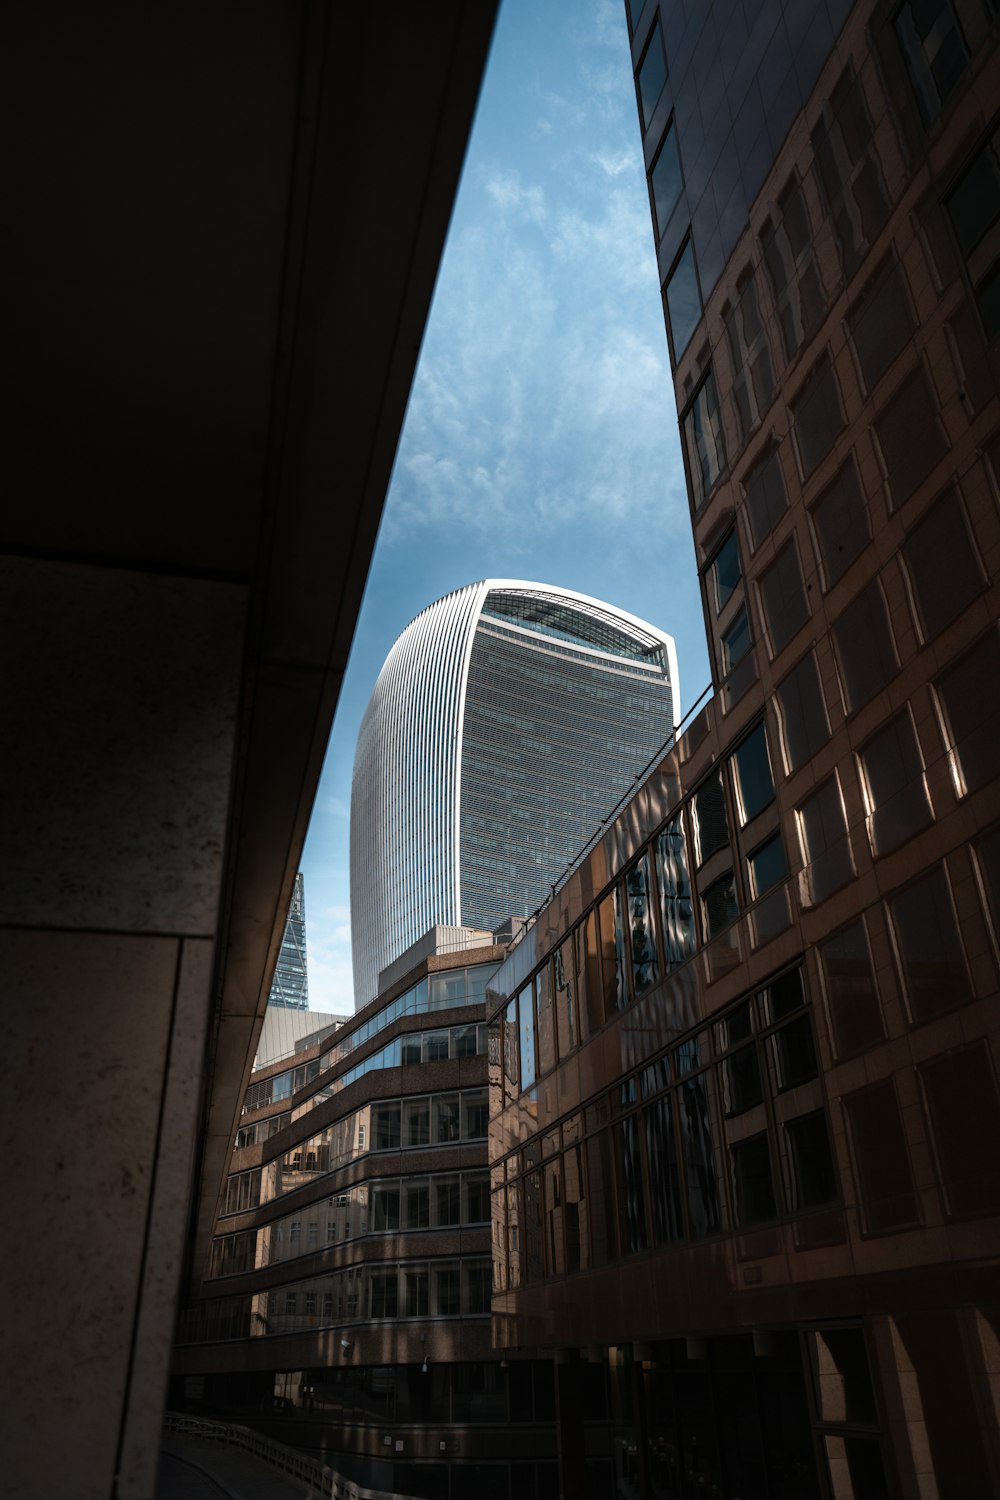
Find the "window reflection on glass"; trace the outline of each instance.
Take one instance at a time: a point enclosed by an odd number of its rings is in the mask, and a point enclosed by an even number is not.
[[[933,820],[924,776],[922,758],[909,712],[905,710],[886,725],[863,746],[859,755],[869,815],[869,832],[874,852],[881,855],[897,847]]]
[[[939,863],[920,878],[892,896],[888,903],[904,987],[912,1020],[919,1022],[970,998],[970,984],[949,881],[945,865]]]
[[[521,1090],[528,1090],[534,1085],[536,1078],[536,1059],[534,1026],[533,985],[529,984],[518,995],[519,1037],[521,1077]]]
[[[735,308],[723,309],[728,342],[734,375],[732,390],[741,436],[745,441],[769,405],[774,389],[774,381],[770,347],[760,311],[753,269],[748,268],[740,277],[737,284],[738,296]]]
[[[635,1252],[646,1248],[647,1240],[641,1154],[637,1115],[631,1115],[612,1127],[617,1173],[620,1219],[623,1237],[623,1252]]]
[[[625,886],[629,917],[633,985],[634,993],[638,995],[656,981],[659,970],[651,900],[649,856],[644,853],[625,875]]]
[[[579,1017],[581,1041],[602,1024],[605,1018],[601,977],[600,958],[596,910],[591,910],[575,931],[576,970],[579,993]]]
[[[535,980],[536,1031],[538,1047],[538,1074],[545,1073],[555,1065],[555,1030],[550,991],[550,969],[547,963],[538,973]]]
[[[723,670],[727,675],[745,657],[751,646],[751,639],[748,612],[744,606],[739,611],[734,620],[722,636],[722,660]]]
[[[745,511],[749,524],[752,548],[756,548],[772,530],[788,508],[788,500],[777,446],[770,446],[742,481],[745,499]]]
[[[661,237],[679,198],[683,183],[677,147],[676,133],[672,125],[668,129],[652,166],[649,179],[651,185],[657,233]]]
[[[664,87],[667,76],[667,65],[660,23],[658,19],[652,29],[637,75],[643,129],[647,128]]]
[[[726,465],[726,452],[714,375],[710,369],[685,415],[682,424],[694,500],[697,509],[704,502],[714,487]]]
[[[906,0],[895,16],[894,25],[924,124],[930,124],[937,116],[944,102],[951,96],[967,65],[968,53],[949,0]]]
[[[627,1003],[624,962],[624,948],[619,893],[617,887],[600,903],[599,916],[605,1012],[608,1016],[616,1009],[623,1009]]]
[[[763,1096],[762,1085],[755,1043],[751,1042],[723,1061],[721,1067],[723,1091],[723,1107],[727,1118],[738,1115],[759,1104]]]
[[[742,574],[737,536],[734,528],[727,536],[716,553],[711,565],[712,582],[716,609],[721,610],[728,601],[741,578]]]
[[[684,836],[681,816],[679,812],[663,830],[656,840],[657,873],[659,888],[664,951],[668,967],[682,963],[693,953],[695,945],[694,915]]]
[[[701,318],[702,305],[694,254],[693,241],[689,238],[666,284],[665,291],[675,365],[679,362]]]
[[[740,913],[736,893],[733,872],[729,871],[709,887],[702,895],[702,903],[706,934],[709,939],[715,937],[733,922]]]
[[[772,1034],[767,1044],[770,1051],[776,1090],[781,1092],[817,1076],[817,1064],[809,1016],[803,1015]]]
[[[576,1015],[573,941],[569,939],[556,950],[554,958],[554,999],[557,1027],[558,1050],[560,1058],[565,1057],[578,1043]]]
[[[519,1091],[517,999],[513,998],[508,1004],[504,1012],[503,1033],[504,1077],[504,1092],[505,1102],[509,1102],[517,1097]]]
[[[742,742],[735,753],[733,759],[741,825],[745,825],[774,799],[774,786],[764,725],[762,721]]]
[[[643,1112],[650,1187],[653,1237],[656,1244],[670,1244],[684,1237],[680,1182],[672,1098],[668,1095],[659,1099]]]
[[[716,851],[727,846],[729,835],[721,770],[717,769],[702,784],[695,794],[691,806],[698,864],[702,864]]]
[[[720,1227],[720,1211],[713,1154],[707,1075],[703,1074],[686,1079],[679,1093],[679,1115],[685,1174],[689,1225],[692,1237],[699,1238],[717,1232]]]
[[[758,848],[749,856],[749,865],[753,895],[759,897],[785,879],[788,873],[781,833],[777,833]]]

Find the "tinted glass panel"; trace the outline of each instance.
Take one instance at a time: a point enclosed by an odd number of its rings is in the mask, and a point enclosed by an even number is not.
[[[660,897],[663,940],[666,962],[670,966],[682,963],[694,950],[695,938],[693,910],[685,844],[681,819],[678,814],[657,838],[656,845],[657,874]]]
[[[838,580],[869,542],[871,533],[867,503],[859,481],[853,460],[849,460],[841,469],[832,483],[816,501],[810,511],[825,587],[829,587]]]
[[[665,291],[672,339],[674,360],[678,362],[686,348],[701,318],[702,307],[694,256],[693,241],[689,239],[666,285]]]
[[[760,723],[738,748],[733,758],[739,802],[741,823],[746,824],[774,799],[774,786],[764,725]]]
[[[947,723],[948,739],[954,748],[956,764],[954,768],[961,792],[970,793],[995,777],[1000,769],[1000,641],[994,628],[940,677],[935,687]]]
[[[698,864],[703,863],[710,855],[728,844],[728,826],[721,770],[716,770],[702,785],[695,794],[691,805],[697,846]]]
[[[777,834],[750,855],[749,862],[752,889],[754,896],[758,897],[786,878],[788,873],[783,844],[780,834]]]
[[[775,1203],[768,1144],[766,1132],[729,1147],[734,1189],[734,1204],[737,1221],[743,1227],[775,1217]]]
[[[658,20],[654,26],[642,60],[639,67],[638,80],[643,128],[647,127],[663,89],[667,75],[667,67],[660,24]]]
[[[889,905],[905,990],[912,1019],[919,1022],[970,998],[970,987],[949,884],[944,865],[938,865],[920,880],[908,886],[890,898]]]
[[[961,500],[956,490],[950,488],[929,508],[903,544],[902,555],[919,614],[925,639],[931,639],[955,619],[983,587],[983,572],[973,545]]]
[[[734,530],[727,536],[712,561],[711,572],[716,609],[721,610],[729,600],[742,575],[737,537]]]
[[[870,811],[869,830],[874,852],[881,854],[897,847],[931,821],[932,813],[923,774],[922,761],[913,726],[908,714],[904,712],[894,719],[865,745],[860,754],[867,788]]]
[[[810,617],[795,542],[791,539],[759,580],[759,594],[773,654],[779,653]]]
[[[787,770],[791,773],[807,762],[829,739],[830,729],[815,653],[811,649],[777,686],[775,698],[781,725],[783,747]]]
[[[650,179],[658,234],[662,235],[679,198],[683,183],[677,148],[676,132],[671,126],[666,135],[650,172]]]
[[[744,480],[746,514],[749,520],[753,546],[757,547],[770,532],[788,508],[788,501],[777,447],[770,449],[747,475]]]
[[[873,579],[839,616],[832,629],[845,707],[848,712],[856,711],[885,687],[898,670],[899,663],[891,633],[885,600],[878,579]]]

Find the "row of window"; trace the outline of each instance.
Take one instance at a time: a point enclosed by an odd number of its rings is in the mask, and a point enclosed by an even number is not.
[[[486,1028],[483,1024],[471,1023],[462,1026],[408,1033],[397,1037],[360,1062],[331,1079],[291,1111],[292,1121],[297,1120],[368,1073],[397,1066],[468,1058],[485,1055],[487,1046]],[[484,990],[480,1003],[485,997]]]
[[[788,877],[781,834],[773,826],[758,833],[744,832],[774,800],[774,785],[764,723],[758,723],[740,743],[725,765],[716,767],[606,895],[506,1007],[503,1017],[504,1096],[509,1102],[572,1051],[615,1011],[623,1008],[694,953],[699,942],[711,941],[740,914],[742,886],[753,901]],[[731,850],[730,823],[736,827],[738,844],[744,847],[745,879],[738,878]],[[700,872],[697,903],[689,869],[688,848]]]
[[[261,1228],[214,1238],[210,1255],[208,1278],[240,1274],[370,1235],[448,1228],[473,1227],[489,1222],[489,1177],[485,1170],[462,1173],[444,1173],[421,1177],[381,1178],[360,1183]]]
[[[518,1152],[494,1171],[493,1236],[497,1290],[602,1264],[653,1246],[700,1238],[816,1208],[837,1199],[837,1182],[819,1085],[816,1052],[800,969],[789,971],[596,1101],[579,1116]]]
[[[253,1170],[228,1176],[221,1214],[239,1213],[286,1194],[372,1151],[419,1149],[485,1140],[488,1126],[488,1090],[484,1087],[377,1101],[365,1105],[291,1148],[275,1161]]]
[[[416,1319],[486,1316],[490,1312],[491,1264],[488,1256],[420,1262],[362,1264],[305,1279],[276,1289],[237,1296],[205,1300],[186,1309],[178,1335],[181,1343],[261,1337],[398,1318]]]

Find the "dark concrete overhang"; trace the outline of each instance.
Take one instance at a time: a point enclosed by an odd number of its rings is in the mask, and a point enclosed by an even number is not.
[[[2,227],[7,291],[3,550],[25,557],[222,581],[246,592],[246,625],[233,797],[229,808],[189,1267],[197,1281],[216,1209],[368,569],[483,72],[496,7],[492,0],[343,6],[296,0],[81,5],[74,0],[8,7],[3,18],[8,156]]]

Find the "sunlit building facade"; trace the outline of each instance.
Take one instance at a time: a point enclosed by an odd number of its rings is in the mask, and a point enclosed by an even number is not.
[[[351,813],[351,910],[356,1004],[374,997],[382,971],[435,924],[494,931],[508,916],[524,917],[534,909],[671,735],[678,709],[676,653],[671,636],[619,609],[570,590],[519,581],[486,580],[463,588],[428,606],[403,632],[386,658],[361,725],[355,757]]]
[[[585,1494],[586,1389],[596,1362],[607,1368],[615,1433],[614,1496],[771,1496],[787,1500],[957,1500],[1000,1492],[1000,1156],[1000,697],[1000,521],[998,31],[992,3],[659,3],[630,0],[628,14],[638,107],[715,692],[593,849],[574,867],[491,981],[494,1345],[507,1350],[543,1341],[556,1351],[562,1494]]]

